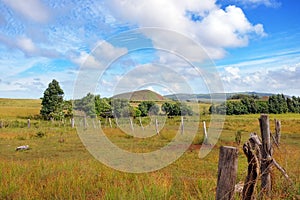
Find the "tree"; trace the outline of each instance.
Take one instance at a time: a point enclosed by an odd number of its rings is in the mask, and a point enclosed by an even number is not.
[[[127,99],[112,99],[111,101],[111,105],[113,116],[118,118],[121,117],[127,117],[132,116],[133,112],[133,111],[132,107]]]
[[[182,102],[164,102],[161,107],[162,111],[166,113],[169,116],[190,115],[194,114],[191,108],[191,107],[186,104]]]
[[[85,112],[83,113],[87,116],[94,117],[96,116],[95,101],[95,95],[88,93],[86,96],[81,99],[78,99],[74,101],[74,109],[80,111]],[[100,99],[100,96],[99,97]]]
[[[95,102],[95,107],[97,115],[104,118],[107,117],[112,117],[112,109],[110,104],[110,100],[107,98],[101,98],[97,96],[96,95]]]
[[[62,119],[63,115],[64,117],[63,108],[63,97],[64,93],[60,86],[59,85],[58,80],[57,82],[54,78],[50,84],[49,82],[48,88],[44,91],[44,95],[42,99],[42,104],[41,102],[42,107],[40,111],[40,113],[43,117],[45,119],[52,119],[50,118],[58,119]]]
[[[141,102],[138,106],[138,108],[141,112],[141,116],[143,116],[141,117],[148,116],[149,114],[156,115],[159,113],[159,106],[152,101],[145,101]]]

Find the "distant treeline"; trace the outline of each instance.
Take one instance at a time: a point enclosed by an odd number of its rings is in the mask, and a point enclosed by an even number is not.
[[[127,99],[102,98],[100,98],[100,95],[94,95],[90,93],[84,97],[80,99],[74,101],[74,110],[85,115],[92,117],[96,117],[96,116],[105,118],[106,117],[142,117],[146,116],[151,115],[165,114],[169,116],[192,115],[193,113],[192,108],[183,102],[168,101],[163,103],[161,107],[153,101],[143,101],[139,103],[137,107],[133,107]]]
[[[300,97],[296,97],[294,96],[290,98],[286,97],[282,94],[276,94],[278,95],[273,95],[269,97],[267,101],[260,100],[255,96],[242,96],[242,98],[233,98],[238,100],[229,100],[224,103],[217,105],[213,104],[209,109],[210,113],[224,114],[229,115],[254,114],[259,113],[270,113],[274,114],[289,113],[287,112],[294,113],[300,113]]]

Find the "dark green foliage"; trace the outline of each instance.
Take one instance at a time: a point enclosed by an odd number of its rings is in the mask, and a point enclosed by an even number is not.
[[[243,98],[239,101],[235,100],[236,101],[228,101],[217,106],[213,105],[209,108],[210,113],[214,113],[232,115],[248,114],[265,113],[279,114],[284,113],[290,112],[293,113],[300,113],[300,98],[298,97],[287,98],[282,94],[276,94],[278,95],[273,95],[269,97],[268,101],[261,101],[257,100],[254,98],[247,96]]]
[[[112,109],[110,103],[110,99],[106,98],[100,98],[99,94],[98,96],[95,97],[95,107],[97,116],[104,117],[102,118],[108,117],[112,117]]]
[[[152,101],[145,101],[141,102],[138,106],[138,109],[141,111],[141,115],[142,117],[150,115],[157,115],[159,112],[159,106]]]
[[[268,101],[269,109],[269,113],[279,114],[288,112],[288,106],[285,98],[283,94],[277,94],[279,95],[274,95],[270,96]]]
[[[192,115],[193,113],[191,107],[186,104],[182,102],[164,102],[161,107],[162,111],[166,113],[169,116],[177,116],[184,115],[182,116],[188,115]]]
[[[73,105],[72,101],[68,100],[70,101],[64,101],[63,105],[64,117],[69,118],[73,117]]]
[[[56,80],[52,80],[52,81],[53,82],[49,83],[48,88],[44,91],[44,95],[42,99],[42,104],[41,102],[42,107],[40,111],[40,113],[43,117],[44,119],[48,119],[52,118],[57,119],[62,119],[64,115],[63,110],[63,97],[64,93],[59,84]]]
[[[90,93],[89,92],[86,96],[81,99],[75,100],[74,103],[74,109],[78,111],[85,112],[83,113],[87,116],[94,117],[96,116],[95,102],[96,96]]]
[[[111,102],[112,113],[114,117],[126,117],[133,116],[133,109],[128,100],[126,99],[112,99]]]

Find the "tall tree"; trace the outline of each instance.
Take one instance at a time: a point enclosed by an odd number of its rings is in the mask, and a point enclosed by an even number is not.
[[[40,111],[40,113],[45,119],[49,119],[53,118],[56,119],[60,119],[64,116],[63,109],[63,97],[64,93],[60,86],[59,85],[58,80],[57,82],[54,78],[50,84],[49,82],[48,88],[44,91],[44,95],[42,99],[42,104],[41,102],[42,107]]]

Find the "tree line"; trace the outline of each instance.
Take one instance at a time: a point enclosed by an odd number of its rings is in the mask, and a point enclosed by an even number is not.
[[[186,104],[182,102],[169,101],[162,104],[161,107],[153,101],[144,101],[139,103],[137,107],[133,107],[127,99],[100,98],[100,95],[96,95],[89,93],[84,97],[80,99],[72,100],[67,101],[63,100],[64,92],[57,81],[53,80],[48,86],[48,88],[44,91],[44,95],[42,99],[42,107],[40,111],[41,116],[45,119],[50,120],[48,119],[60,120],[64,118],[68,118],[73,117],[75,112],[79,114],[91,117],[100,117],[104,118],[109,117],[111,118],[116,117],[143,117],[151,115],[165,114],[169,116],[190,115],[194,114],[191,107]]]
[[[290,98],[282,94],[276,94],[278,95],[273,95],[269,97],[267,101],[258,100],[258,99],[251,96],[245,96],[238,100],[230,100],[218,105],[212,104],[209,109],[210,114],[211,113],[231,115],[251,114],[264,113],[278,114],[287,113],[300,113],[300,97],[296,97],[294,96]]]

